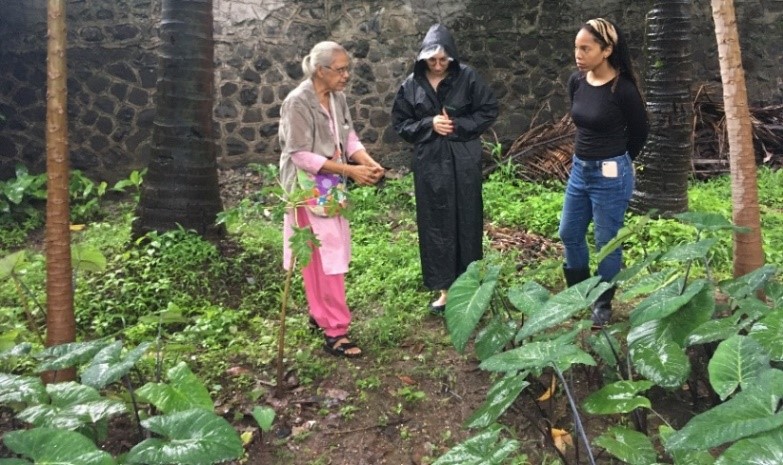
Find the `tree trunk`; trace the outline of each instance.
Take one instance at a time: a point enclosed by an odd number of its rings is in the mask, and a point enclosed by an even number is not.
[[[65,0],[48,0],[47,105],[46,141],[47,163],[47,195],[45,240],[46,246],[46,272],[47,310],[46,321],[47,327],[46,346],[52,346],[75,341],[75,321],[73,305],[72,269],[70,247],[69,194],[69,160],[68,143],[66,41]],[[44,373],[43,378],[46,382],[71,380],[75,378],[75,369]]]
[[[692,66],[690,44],[691,18],[690,14],[691,0],[654,1],[654,7],[648,14],[647,50],[646,99],[651,128],[646,147],[640,155],[635,192],[630,204],[632,211],[643,214],[653,209],[664,215],[688,211],[687,191],[693,152],[693,108],[690,90],[691,86]]]
[[[734,232],[734,250],[733,260],[735,277],[742,276],[764,265],[764,257],[761,237],[757,182],[757,174],[752,135],[752,130],[744,72],[742,64],[735,10],[733,0],[711,0],[719,56],[728,140],[732,193],[733,221],[736,225],[749,229],[746,233]]]
[[[216,152],[213,133],[214,67],[213,61],[214,53],[212,0],[163,0],[160,33],[159,72],[156,95],[156,112],[154,121],[151,159],[142,187],[133,234],[138,237],[150,231],[165,231],[183,227],[207,237],[222,236],[223,229],[215,225],[216,216],[222,209],[217,173]]]

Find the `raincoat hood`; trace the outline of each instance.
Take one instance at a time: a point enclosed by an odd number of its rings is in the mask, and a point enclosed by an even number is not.
[[[416,56],[418,57],[421,52],[434,46],[441,45],[445,50],[449,57],[454,58],[450,65],[450,69],[459,69],[459,58],[456,43],[451,33],[446,27],[441,24],[434,24],[429,29],[422,42],[420,49]],[[414,66],[415,73],[420,73],[426,71],[426,64],[424,60],[417,60]]]

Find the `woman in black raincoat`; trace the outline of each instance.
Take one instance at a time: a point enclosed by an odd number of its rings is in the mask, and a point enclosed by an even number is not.
[[[482,258],[483,217],[481,160],[482,148],[480,136],[496,119],[498,112],[497,100],[488,86],[470,66],[460,63],[455,42],[450,32],[443,25],[435,24],[427,32],[414,65],[413,73],[406,78],[397,93],[392,111],[394,129],[405,141],[415,144],[412,167],[414,180],[420,253],[424,285],[431,290],[440,290],[441,296],[429,306],[433,313],[442,313],[445,308],[448,288],[470,263]]]

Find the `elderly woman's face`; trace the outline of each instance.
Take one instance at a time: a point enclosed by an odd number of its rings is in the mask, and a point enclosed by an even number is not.
[[[344,53],[335,53],[331,65],[320,67],[320,71],[317,76],[329,91],[342,91],[346,86],[350,78],[351,67],[348,55]]]

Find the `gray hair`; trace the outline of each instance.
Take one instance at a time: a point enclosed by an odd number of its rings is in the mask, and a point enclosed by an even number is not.
[[[330,66],[334,60],[334,55],[337,53],[341,53],[348,54],[344,47],[336,42],[330,41],[323,41],[318,43],[312,48],[310,52],[302,61],[302,69],[306,78],[311,78],[315,72],[318,65],[323,67]]]

